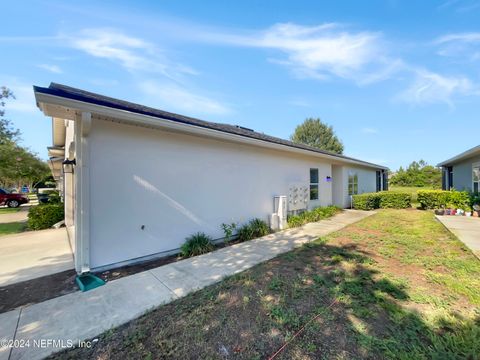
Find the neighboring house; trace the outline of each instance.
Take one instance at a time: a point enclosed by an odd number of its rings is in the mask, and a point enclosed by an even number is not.
[[[480,192],[480,145],[479,145],[460,154],[452,158],[439,163],[437,166],[442,167],[442,189],[447,190],[453,188],[457,190],[465,190],[471,192]]]
[[[34,87],[37,104],[45,115],[52,117],[53,135],[53,146],[49,148],[50,162],[54,176],[63,189],[68,234],[74,251],[76,271],[80,272],[117,266],[175,253],[188,235],[201,231],[217,239],[225,236],[219,226],[223,223],[244,223],[256,216],[267,221],[274,210],[274,195],[288,195],[299,184],[305,192],[307,207],[311,208],[333,204],[343,207],[349,207],[351,194],[383,190],[387,188],[387,168],[367,162],[279,139],[239,126],[208,122],[115,99],[57,84],[51,84],[48,88]],[[288,202],[288,210],[292,210],[292,203]]]

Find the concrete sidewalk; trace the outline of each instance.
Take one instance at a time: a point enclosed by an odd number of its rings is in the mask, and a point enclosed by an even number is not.
[[[436,218],[450,231],[454,234],[480,259],[480,218],[475,217],[455,216],[440,216],[436,215]]]
[[[111,328],[122,324],[138,317],[153,308],[181,297],[191,292],[222,280],[224,277],[238,273],[276,256],[370,216],[375,212],[347,210],[330,219],[306,225],[300,228],[283,231],[250,241],[228,247],[203,255],[173,263],[110,282],[104,286],[85,293],[77,292],[26,307],[20,310],[14,310],[0,315],[0,338],[13,339],[30,343],[29,347],[9,349],[0,348],[0,360],[15,359],[39,359],[62,349],[51,345],[43,347],[34,346],[34,340],[47,340],[63,341],[63,345],[68,346],[67,341],[73,341],[74,345],[80,341],[94,337]]]

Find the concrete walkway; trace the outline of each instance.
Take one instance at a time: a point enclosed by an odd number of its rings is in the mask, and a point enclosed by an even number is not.
[[[65,228],[58,229],[50,229],[38,231],[30,231],[17,234],[0,236],[0,287],[44,276],[53,274],[74,268],[73,257]]]
[[[34,340],[48,340],[63,341],[63,345],[67,346],[69,340],[76,344],[80,341],[94,337],[111,328],[122,324],[138,317],[153,308],[179,298],[191,292],[222,280],[224,277],[238,273],[301,245],[338,230],[375,213],[348,210],[332,218],[298,228],[280,232],[257,239],[228,247],[203,255],[162,266],[154,269],[122,278],[108,283],[104,286],[85,293],[77,292],[26,307],[19,310],[14,310],[0,315],[0,339],[4,338],[30,342],[30,347],[8,349],[0,347],[0,360],[15,359],[39,359],[62,349],[58,346],[51,345],[43,347],[34,346]]]
[[[470,248],[475,255],[480,258],[480,218],[473,217],[457,216],[440,216],[436,215],[436,218],[449,230],[458,237],[458,239],[464,243],[468,248]]]
[[[28,211],[30,206],[31,205],[27,204],[26,205],[22,205],[19,210],[20,211],[10,213],[6,213],[0,214],[0,223],[22,222],[27,221]],[[5,207],[1,207],[6,209],[8,209]]]

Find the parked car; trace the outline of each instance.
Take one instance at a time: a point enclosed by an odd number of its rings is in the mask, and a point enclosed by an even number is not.
[[[0,205],[6,205],[11,208],[15,208],[21,206],[19,205],[27,203],[29,202],[29,198],[25,195],[20,194],[16,193],[11,193],[6,190],[0,188]]]

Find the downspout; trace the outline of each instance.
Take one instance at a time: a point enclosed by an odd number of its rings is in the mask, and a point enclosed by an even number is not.
[[[92,119],[90,112],[82,112],[75,115],[75,120],[74,124],[75,128],[75,151],[76,155],[75,182],[76,201],[75,206],[75,263],[75,269],[79,275],[90,271],[90,216],[89,212],[90,206],[90,191],[89,156],[88,136],[90,132]]]

